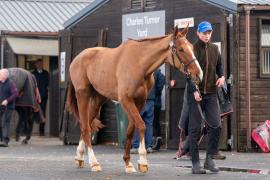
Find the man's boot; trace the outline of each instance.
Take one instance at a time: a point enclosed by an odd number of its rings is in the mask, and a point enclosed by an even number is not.
[[[212,159],[218,160],[222,160],[226,159],[226,156],[221,154],[219,150],[216,154],[211,155]]]
[[[216,167],[214,162],[211,156],[212,155],[207,155],[205,161],[204,165],[204,169],[210,170],[212,172],[219,172],[219,168]]]
[[[195,163],[192,165],[192,174],[206,174],[206,172],[203,168],[202,170],[202,167],[201,167],[199,162]]]

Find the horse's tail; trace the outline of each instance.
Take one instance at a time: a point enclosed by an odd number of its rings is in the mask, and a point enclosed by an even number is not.
[[[66,106],[67,104],[67,109],[69,112],[73,112],[76,117],[77,120],[79,117],[78,107],[77,102],[77,98],[76,98],[74,86],[72,82],[70,80],[68,90],[67,99]]]
[[[100,128],[101,130],[104,126],[99,119],[95,118],[94,119],[91,124],[91,126],[90,124],[92,132],[98,132]]]
[[[77,99],[75,94],[75,90],[72,82],[70,81],[68,90],[67,99],[67,103],[66,101],[67,108],[69,112],[73,112],[75,116],[75,119],[79,120],[79,114],[78,110]],[[95,117],[90,125],[91,126],[91,130],[96,132],[100,130],[99,129],[103,128],[104,126],[99,119],[96,118]]]

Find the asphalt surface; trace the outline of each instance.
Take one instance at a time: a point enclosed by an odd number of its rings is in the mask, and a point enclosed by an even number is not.
[[[149,164],[149,170],[146,174],[137,172],[132,174],[125,174],[124,163],[122,159],[124,149],[120,149],[113,145],[98,145],[94,146],[95,154],[102,167],[103,172],[91,172],[89,166],[86,153],[85,156],[85,168],[77,168],[74,162],[76,147],[71,145],[64,146],[61,141],[56,138],[48,138],[34,137],[28,145],[23,145],[12,140],[8,148],[0,147],[0,180],[58,180],[75,179],[73,180],[86,179],[100,180],[123,179],[133,180],[137,179],[174,180],[182,180],[189,179],[193,180],[210,179],[224,179],[241,180],[252,179],[263,180],[270,179],[270,154],[258,153],[248,153],[222,152],[227,155],[227,160],[222,160],[216,161],[217,166],[221,167],[222,171],[216,175],[208,172],[204,175],[193,175],[190,168],[191,162],[185,157],[178,161],[173,159],[175,155],[176,150],[163,150],[154,153],[147,156]],[[132,155],[132,163],[137,166],[138,155]],[[203,164],[205,153],[201,151],[201,164]],[[242,169],[251,171],[253,168],[253,173],[243,172],[236,172]]]

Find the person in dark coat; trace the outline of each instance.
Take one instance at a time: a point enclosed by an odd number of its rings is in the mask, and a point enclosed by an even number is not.
[[[9,134],[10,125],[11,117],[12,113],[15,107],[15,100],[18,95],[18,92],[15,83],[11,80],[9,78],[9,73],[7,69],[1,69],[0,72],[0,101],[1,105],[0,114],[0,139],[1,141],[0,146],[3,147],[8,147],[9,139],[10,141]]]
[[[218,145],[221,129],[221,123],[220,112],[217,97],[217,87],[221,87],[224,85],[225,79],[223,72],[221,57],[217,46],[210,42],[211,37],[213,32],[212,25],[206,21],[202,21],[198,26],[197,34],[198,36],[198,41],[194,45],[194,53],[198,60],[201,67],[202,67],[204,76],[202,81],[199,85],[199,90],[190,89],[188,90],[189,96],[189,103],[190,107],[189,118],[188,130],[189,138],[189,147],[192,160],[192,174],[204,174],[206,173],[205,169],[209,170],[212,172],[218,172],[219,170],[215,165],[214,161],[212,156],[218,151]],[[199,157],[198,138],[201,132],[201,124],[203,117],[202,110],[205,114],[205,121],[209,127],[208,134],[209,139],[207,149],[206,158],[204,164],[204,169],[201,168]]]
[[[155,97],[154,108],[154,112],[153,131],[153,150],[158,150],[160,149],[162,137],[161,136],[161,129],[159,117],[160,117],[161,105],[162,105],[161,101],[162,91],[165,84],[165,76],[162,74],[160,69],[159,69],[154,72],[154,76],[156,77],[156,81],[154,86],[155,90]]]
[[[43,112],[44,117],[46,117],[46,108],[48,97],[49,76],[49,75],[48,71],[44,70],[43,67],[43,61],[42,59],[38,59],[35,64],[36,68],[33,72],[34,75],[37,81],[39,91],[41,99],[41,103],[40,105]],[[45,134],[45,121],[40,123],[39,130],[40,136],[44,136]]]

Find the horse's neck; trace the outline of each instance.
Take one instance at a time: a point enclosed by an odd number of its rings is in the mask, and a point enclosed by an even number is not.
[[[144,71],[145,69],[146,76],[151,74],[152,73],[165,62],[166,57],[167,59],[168,54],[169,42],[171,38],[171,36],[167,36],[163,38],[158,40],[153,40],[149,42],[150,52],[149,50],[147,51],[148,55],[147,58],[142,58],[141,62],[139,63],[143,64],[143,68],[145,68]]]

